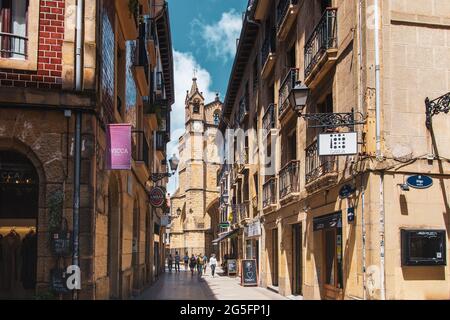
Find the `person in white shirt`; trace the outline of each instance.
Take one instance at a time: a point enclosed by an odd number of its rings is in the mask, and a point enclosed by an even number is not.
[[[217,261],[215,255],[216,254],[212,254],[209,261],[212,276],[214,277],[216,265],[217,265]]]

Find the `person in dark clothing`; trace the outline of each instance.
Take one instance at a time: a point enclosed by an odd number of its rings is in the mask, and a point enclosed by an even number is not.
[[[194,255],[193,253],[190,259],[189,266],[191,271],[191,275],[193,275],[197,260],[195,256]]]
[[[30,231],[24,238],[22,241],[21,253],[22,261],[21,278],[23,285],[24,289],[35,289],[36,284],[37,260],[37,237],[35,231]]]
[[[169,272],[170,272],[172,271],[173,259],[172,255],[170,253],[168,259],[168,264]]]
[[[175,270],[176,272],[180,272],[180,262],[181,258],[178,252],[178,250],[175,255]]]

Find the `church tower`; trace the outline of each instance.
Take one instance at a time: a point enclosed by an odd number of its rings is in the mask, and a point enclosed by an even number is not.
[[[178,251],[183,254],[187,251],[194,254],[205,253],[209,256],[213,252],[212,241],[217,234],[219,219],[218,205],[219,193],[217,187],[217,171],[220,165],[218,150],[215,143],[222,107],[222,103],[217,94],[213,102],[205,104],[205,98],[199,89],[195,76],[192,80],[191,90],[187,92],[185,100],[185,133],[179,140],[179,152],[180,156],[179,173],[179,186],[172,198],[172,215],[176,215],[178,210],[181,214],[172,220],[170,246],[172,251]]]

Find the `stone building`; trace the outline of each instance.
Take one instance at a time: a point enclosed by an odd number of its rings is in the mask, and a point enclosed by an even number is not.
[[[232,223],[220,249],[236,252],[238,259],[253,258],[252,245],[259,251],[259,278],[261,286],[269,287],[284,295],[301,296],[305,299],[448,299],[450,290],[448,259],[449,204],[449,135],[450,119],[447,115],[450,83],[450,31],[449,27],[450,5],[446,0],[423,1],[275,0],[255,0],[249,2],[224,105],[220,129],[223,133],[230,128],[257,129],[257,135],[248,134],[244,146],[250,148],[248,164],[239,164],[241,149],[224,148],[228,156],[234,155],[234,159],[219,170],[223,198],[222,220],[228,219],[230,209]],[[344,156],[319,155],[318,134],[344,134],[349,140],[353,132],[357,133],[357,151]],[[292,105],[290,97],[304,92],[299,82],[310,90],[306,105]],[[249,215],[239,216],[241,206],[249,207]],[[225,146],[233,146],[236,137],[230,137]],[[249,242],[256,236],[258,246]]]
[[[217,250],[211,244],[217,235],[218,227],[218,207],[219,195],[217,187],[217,171],[220,165],[216,144],[216,136],[222,104],[217,95],[213,102],[205,104],[204,98],[197,85],[196,79],[194,77],[191,90],[187,92],[185,103],[185,133],[179,139],[179,153],[180,157],[179,172],[179,187],[171,198],[171,211],[172,220],[170,230],[170,250],[173,252],[178,251],[182,256],[186,251],[190,255],[203,253],[209,255]]]
[[[0,46],[0,233],[4,250],[7,238],[28,249],[26,259],[15,265],[5,260],[1,261],[0,298],[60,297],[70,300],[72,293],[65,290],[61,271],[78,260],[81,271],[81,288],[78,292],[78,299],[127,299],[152,283],[163,270],[165,231],[161,224],[163,209],[150,207],[147,190],[154,185],[166,186],[167,177],[155,183],[150,179],[152,173],[166,172],[166,143],[170,138],[170,113],[174,98],[172,50],[167,2],[161,0],[117,1],[109,0],[87,1],[63,0],[46,1],[34,0],[0,1],[0,30],[2,34]],[[131,146],[131,170],[106,170],[107,143],[106,130],[109,124],[126,123],[132,125]],[[53,248],[55,234],[69,238],[65,246]],[[75,170],[78,154],[81,154],[79,193]],[[79,257],[75,256],[71,241],[79,237]],[[26,272],[27,280],[7,281],[18,278],[19,272]],[[82,12],[81,28],[76,28],[78,12]],[[79,220],[73,220],[74,213],[79,212]],[[78,140],[81,151],[77,153]]]

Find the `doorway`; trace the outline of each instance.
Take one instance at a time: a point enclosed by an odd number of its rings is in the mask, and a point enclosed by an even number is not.
[[[108,260],[107,258],[110,293],[110,299],[120,299],[120,257],[121,247],[120,242],[121,237],[120,218],[120,212],[119,186],[116,178],[111,175],[109,184],[108,197]]]
[[[0,151],[0,299],[32,299],[35,293],[37,272],[37,232],[39,205],[39,178],[35,167],[27,157],[20,153],[13,151]]]
[[[140,240],[139,236],[140,226],[139,219],[140,221],[139,208],[139,204],[137,199],[134,203],[133,214],[133,228],[132,251],[132,257],[133,279],[133,290],[139,290],[141,287],[141,282],[139,264],[139,248]]]
[[[293,262],[292,291],[293,295],[302,295],[302,281],[303,283],[302,276],[302,224],[295,224],[292,226],[293,238],[293,256],[292,254]]]
[[[342,268],[342,228],[331,228],[323,230],[324,247],[323,258],[324,282],[324,298],[334,300],[342,298],[343,287]]]
[[[279,279],[278,260],[278,229],[276,229],[278,228],[272,229],[272,285],[276,287],[278,287],[279,283]]]

